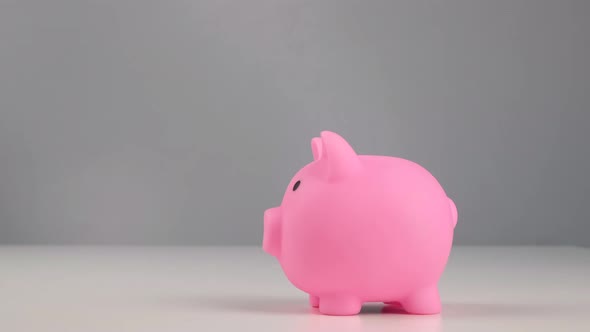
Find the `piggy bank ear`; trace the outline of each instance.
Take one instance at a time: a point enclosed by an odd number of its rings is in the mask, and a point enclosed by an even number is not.
[[[311,146],[313,155],[314,161],[320,160],[322,157],[323,144],[322,139],[318,137],[314,137],[311,142]]]
[[[320,158],[326,163],[328,170],[327,175],[330,180],[337,180],[356,173],[361,167],[360,161],[357,155],[353,149],[342,137],[335,133],[327,131],[323,131],[321,134],[321,148],[316,149],[319,153]],[[316,154],[314,151],[314,158]]]

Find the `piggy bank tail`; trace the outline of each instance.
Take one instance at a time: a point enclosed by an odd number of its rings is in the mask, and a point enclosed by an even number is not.
[[[453,229],[455,227],[458,219],[458,214],[456,206],[454,202],[449,197],[449,201],[451,212],[452,221],[453,225]]]

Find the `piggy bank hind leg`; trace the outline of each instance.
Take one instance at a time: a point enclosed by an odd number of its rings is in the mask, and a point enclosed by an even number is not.
[[[319,309],[320,313],[327,315],[343,316],[348,315],[355,315],[359,313],[362,306],[362,302],[357,298],[353,296],[333,295],[328,296],[322,296],[319,300]]]
[[[440,313],[441,309],[441,304],[437,286],[432,286],[417,290],[413,292],[403,300],[401,301],[401,305],[405,311],[411,314],[419,314],[423,315],[432,314],[436,314]]]
[[[384,304],[389,305],[392,309],[399,310],[403,310],[403,308],[400,302],[398,301],[392,301],[388,302],[384,302]]]

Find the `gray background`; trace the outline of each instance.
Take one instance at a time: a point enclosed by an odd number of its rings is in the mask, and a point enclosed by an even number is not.
[[[0,244],[261,244],[263,209],[277,205],[293,172],[312,159],[308,141],[325,128],[341,133],[359,153],[396,155],[416,161],[431,170],[460,208],[456,244],[551,244],[590,245],[590,19],[590,1],[465,1],[295,1],[242,1],[0,0]]]

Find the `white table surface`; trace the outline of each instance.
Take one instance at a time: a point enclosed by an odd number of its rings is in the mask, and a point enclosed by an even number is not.
[[[381,304],[367,304],[359,316],[342,317],[324,316],[308,306],[307,296],[292,286],[285,278],[277,262],[256,247],[0,247],[0,331],[13,332],[53,331],[57,332],[208,331],[423,331],[590,331],[590,249],[569,247],[455,247],[447,269],[439,285],[443,304],[443,314],[431,316],[414,316],[394,313]]]

